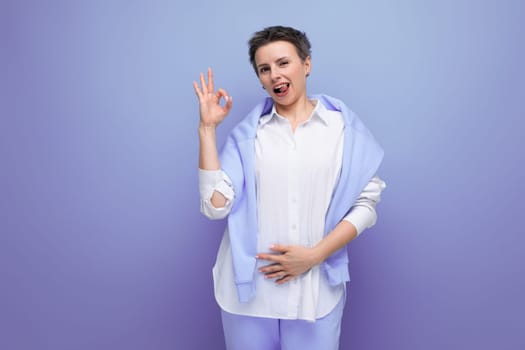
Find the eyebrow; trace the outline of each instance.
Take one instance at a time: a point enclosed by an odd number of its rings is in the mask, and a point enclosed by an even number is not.
[[[286,59],[290,59],[286,56],[282,56],[284,57],[281,57],[276,60],[275,61],[275,62],[279,62]],[[264,63],[257,65],[257,69],[258,68],[265,66],[269,66],[268,65],[267,63]]]

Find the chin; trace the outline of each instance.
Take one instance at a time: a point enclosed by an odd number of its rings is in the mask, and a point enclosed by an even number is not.
[[[278,104],[284,106],[286,106],[294,104],[298,99],[298,97],[293,95],[289,93],[285,96],[281,97],[277,96],[272,96],[273,101]]]

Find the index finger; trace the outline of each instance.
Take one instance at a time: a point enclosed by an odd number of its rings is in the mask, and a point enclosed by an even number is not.
[[[267,254],[261,253],[256,255],[256,258],[261,260],[265,260],[278,263],[282,262],[282,256],[280,253],[279,255],[273,254]]]

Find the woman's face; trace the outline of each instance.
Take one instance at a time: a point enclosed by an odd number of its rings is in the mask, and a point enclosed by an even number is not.
[[[259,78],[264,88],[272,98],[276,104],[283,106],[289,106],[294,104],[301,98],[306,96],[306,78],[310,71],[311,67],[310,57],[307,57],[303,62],[300,58],[294,45],[285,41],[275,41],[260,47],[255,54],[255,61]]]

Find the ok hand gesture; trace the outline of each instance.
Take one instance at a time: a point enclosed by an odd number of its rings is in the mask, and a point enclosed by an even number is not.
[[[216,93],[214,91],[213,74],[211,68],[208,68],[208,83],[206,84],[203,73],[200,73],[200,77],[201,89],[195,81],[193,83],[194,88],[199,101],[200,115],[200,122],[202,126],[207,126],[215,127],[222,122],[229,112],[232,105],[232,98],[228,95],[226,91],[222,89],[218,89]],[[223,107],[220,103],[220,99],[223,98],[226,102]]]

